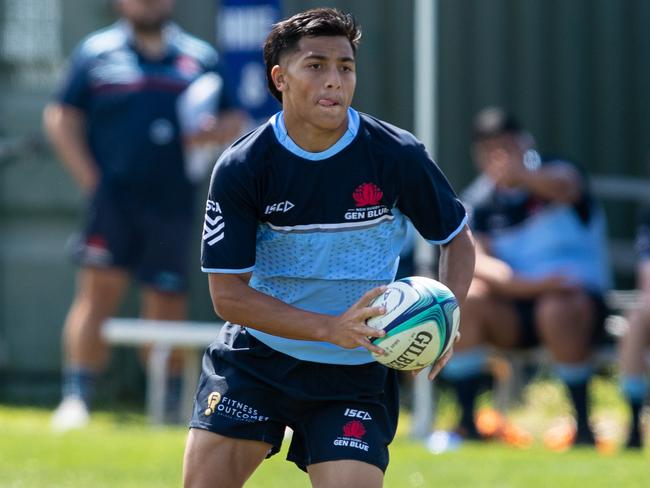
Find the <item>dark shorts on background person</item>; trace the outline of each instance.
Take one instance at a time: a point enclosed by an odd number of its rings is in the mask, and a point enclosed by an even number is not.
[[[188,257],[191,234],[191,218],[184,215],[167,215],[144,205],[126,204],[116,197],[99,190],[90,202],[87,212],[84,230],[73,245],[72,251],[74,260],[82,266],[128,269],[139,281],[158,290],[171,293],[184,292],[187,286]]]
[[[525,348],[535,347],[541,343],[535,324],[534,312],[537,300],[533,299],[531,300],[515,300],[513,304],[519,317],[521,334],[518,346]],[[606,304],[603,295],[595,292],[587,292],[592,302],[595,312],[595,325],[591,341],[595,343],[605,341],[606,336],[606,332],[604,328],[605,320],[610,313],[610,309]]]
[[[304,470],[311,464],[337,460],[356,460],[375,465],[385,472],[388,462],[388,445],[394,437],[397,426],[399,397],[396,371],[374,362],[362,365],[333,365],[299,360],[270,348],[237,325],[226,324],[222,330],[219,339],[210,346],[203,357],[203,369],[197,391],[190,427],[206,430],[231,438],[262,441],[272,445],[269,456],[279,451],[287,426],[294,430],[287,458]]]

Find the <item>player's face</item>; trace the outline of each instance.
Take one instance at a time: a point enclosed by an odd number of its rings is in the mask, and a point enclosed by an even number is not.
[[[173,10],[174,0],[118,0],[117,2],[121,15],[129,21],[136,29],[146,31],[155,31],[160,29],[170,20]]]
[[[523,167],[523,159],[524,153],[517,137],[509,134],[502,135],[489,138],[476,143],[473,148],[474,154],[474,158],[480,170],[493,180],[496,184],[509,187],[514,186],[513,179],[516,175]]]
[[[299,41],[298,50],[288,54],[281,59],[279,66],[274,67],[272,74],[277,88],[282,94],[285,120],[290,120],[326,131],[335,131],[347,129],[347,109],[351,104],[356,84],[356,77],[354,53],[348,39],[342,36],[321,36],[319,37],[304,37]]]
[[[523,164],[523,152],[515,136],[507,134],[504,134],[499,136],[488,138],[479,142],[474,145],[474,156],[479,168],[483,171],[489,171],[490,167],[506,159],[509,164]]]

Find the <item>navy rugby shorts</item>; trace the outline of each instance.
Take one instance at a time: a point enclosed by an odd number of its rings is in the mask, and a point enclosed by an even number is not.
[[[394,437],[397,425],[399,402],[397,372],[375,362],[362,365],[337,365],[302,361],[270,348],[237,325],[226,324],[215,342],[210,345],[203,358],[202,372],[197,390],[190,427],[207,430],[231,438],[262,441],[272,445],[268,457],[279,451],[287,426],[294,430],[287,458],[303,470],[309,465],[321,462],[339,460],[357,460],[374,465],[385,471],[389,461],[388,446]]]
[[[176,293],[185,291],[187,284],[187,273],[191,232],[191,218],[183,215],[166,215],[159,211],[146,206],[125,202],[105,191],[99,190],[90,202],[83,232],[73,244],[72,254],[75,261],[83,266],[123,268],[131,272],[139,281],[160,291]]]

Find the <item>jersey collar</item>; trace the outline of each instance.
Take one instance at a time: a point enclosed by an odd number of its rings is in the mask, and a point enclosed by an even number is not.
[[[172,52],[175,47],[175,42],[179,35],[180,29],[176,23],[169,22],[163,27],[162,36],[165,47],[165,53],[163,57],[167,56]],[[131,48],[137,51],[137,48],[135,44],[133,28],[129,22],[124,19],[121,19],[116,22],[116,27],[122,34],[127,43],[131,46]]]
[[[359,113],[350,107],[348,110],[348,126],[346,132],[342,135],[340,139],[329,148],[321,152],[310,152],[300,148],[289,136],[284,121],[284,113],[281,111],[272,116],[269,120],[273,128],[274,133],[279,143],[289,151],[302,158],[312,161],[320,161],[331,157],[340,152],[350,144],[357,135],[360,123]]]

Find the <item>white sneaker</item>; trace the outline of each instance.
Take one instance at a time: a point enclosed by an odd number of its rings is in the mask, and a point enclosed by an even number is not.
[[[86,426],[89,422],[89,414],[87,406],[81,398],[73,396],[69,396],[64,398],[54,412],[51,421],[51,429],[56,432],[64,432],[75,429],[80,429]]]

